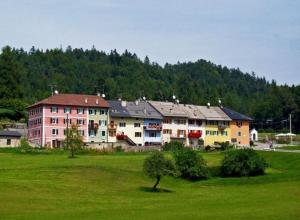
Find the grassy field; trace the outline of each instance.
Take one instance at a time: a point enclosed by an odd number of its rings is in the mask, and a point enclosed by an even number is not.
[[[282,146],[284,147],[280,147],[279,149],[292,150],[300,150],[300,146]]]
[[[0,219],[269,219],[300,219],[300,154],[272,152],[260,152],[266,159],[270,165],[265,176],[246,178],[211,178],[205,181],[191,182],[171,177],[163,178],[159,187],[170,190],[171,192],[152,193],[147,190],[155,181],[146,178],[142,172],[142,164],[146,154],[83,155],[73,159],[68,159],[66,153],[34,154],[24,154],[1,151],[0,156]],[[223,156],[221,153],[202,153],[211,167],[219,164]]]

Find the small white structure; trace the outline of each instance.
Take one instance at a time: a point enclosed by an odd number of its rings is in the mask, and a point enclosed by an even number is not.
[[[258,141],[258,133],[256,129],[254,127],[250,132],[250,140],[253,141]]]

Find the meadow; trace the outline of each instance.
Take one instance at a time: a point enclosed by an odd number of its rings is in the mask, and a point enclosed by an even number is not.
[[[23,154],[13,150],[0,150],[0,219],[269,219],[300,219],[300,154],[294,153],[266,152],[259,152],[270,164],[264,176],[237,178],[228,178],[212,177],[207,180],[192,182],[172,177],[164,177],[158,187],[168,190],[165,192],[150,192],[149,189],[155,181],[146,177],[142,171],[142,165],[147,153],[119,153],[104,155],[79,155],[74,159],[68,159],[68,152],[58,151],[34,154]],[[201,153],[211,167],[218,166],[223,158],[223,153],[217,152]]]

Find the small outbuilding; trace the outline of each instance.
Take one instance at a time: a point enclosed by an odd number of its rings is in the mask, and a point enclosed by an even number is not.
[[[3,130],[5,131],[0,131],[0,147],[16,147],[20,146],[20,144],[21,136],[22,136],[19,132],[15,131]]]
[[[258,141],[258,133],[256,129],[254,127],[250,132],[250,140],[253,141]]]

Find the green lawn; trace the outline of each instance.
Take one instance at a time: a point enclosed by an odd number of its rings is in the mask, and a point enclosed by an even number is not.
[[[172,192],[155,193],[149,192],[144,188],[152,186],[154,182],[143,175],[142,170],[142,164],[146,154],[85,155],[81,155],[75,159],[68,159],[66,153],[36,154],[38,155],[3,152],[0,155],[0,219],[268,219],[300,219],[300,154],[272,152],[260,152],[266,159],[270,165],[265,176],[246,178],[212,178],[206,181],[192,182],[170,177],[164,178],[159,186]],[[218,165],[222,158],[222,153],[203,153],[204,158],[208,161],[210,166]]]
[[[285,146],[278,148],[279,149],[292,150],[300,150],[300,146]]]

